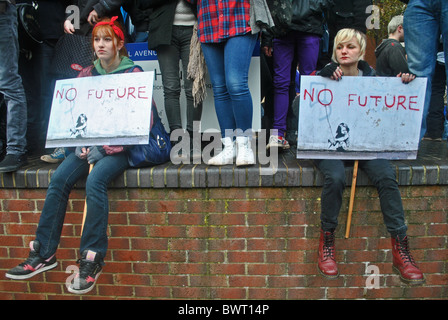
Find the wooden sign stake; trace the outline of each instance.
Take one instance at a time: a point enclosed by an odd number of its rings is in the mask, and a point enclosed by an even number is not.
[[[346,230],[345,238],[349,237],[351,221],[353,208],[354,200],[356,185],[358,169],[358,161],[357,159],[354,163],[353,174],[352,181],[350,198],[348,215],[347,219]]]

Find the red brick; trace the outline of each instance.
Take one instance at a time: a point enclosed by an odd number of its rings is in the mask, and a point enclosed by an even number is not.
[[[186,262],[186,252],[184,251],[151,251],[150,254],[150,260],[153,262]]]
[[[3,200],[3,209],[6,211],[16,211],[20,212],[25,211],[32,211],[36,210],[35,203],[34,201],[24,200],[14,200],[10,199],[12,200]]]
[[[285,300],[286,298],[286,291],[282,289],[270,288],[249,288],[248,300],[249,299],[256,299],[261,300],[259,299],[273,300],[271,299],[280,300]]]
[[[325,292],[326,288],[299,288],[295,289],[291,287],[288,291],[288,297],[289,299],[298,300],[310,299],[311,300],[324,299],[325,297]]]
[[[182,226],[149,226],[148,229],[148,235],[151,237],[165,237],[182,238],[186,237],[186,228]]]
[[[214,264],[210,265],[210,274],[215,274],[234,275],[241,275],[245,273],[245,264],[241,263],[224,263],[220,264]]]
[[[152,286],[148,287],[135,287],[135,295],[138,297],[142,297],[161,298],[166,298],[164,299],[170,298],[170,288],[168,287],[157,287]]]
[[[427,279],[425,286],[415,288],[404,285],[392,270],[391,244],[379,206],[376,188],[359,186],[349,239],[344,239],[349,191],[344,192],[343,205],[339,219],[340,225],[336,231],[336,255],[341,275],[337,280],[328,280],[319,275],[316,264],[320,221],[320,188],[289,188],[117,189],[110,189],[109,248],[104,269],[97,285],[91,293],[83,296],[82,300],[115,299],[310,299],[444,299],[448,296],[446,266],[448,258],[447,237],[448,230],[446,209],[448,192],[447,186],[411,186],[401,187],[412,253]],[[82,298],[68,293],[65,287],[65,281],[69,275],[65,270],[79,258],[80,232],[85,193],[82,188],[74,190],[71,194],[61,240],[57,254],[59,264],[56,269],[36,276],[30,281],[0,280],[0,299],[61,299],[78,300]],[[29,254],[28,242],[34,239],[46,190],[0,189],[0,236],[0,271],[5,271],[23,261]],[[380,269],[380,289],[366,289],[366,262]]]
[[[262,252],[248,252],[232,251],[234,252],[229,252],[227,253],[228,261],[231,263],[252,262],[263,262],[264,260],[264,253]]]
[[[246,289],[234,288],[211,288],[210,295],[210,299],[223,299],[228,300],[233,299],[242,300],[246,298]]]
[[[246,215],[241,213],[223,213],[225,214],[217,213],[211,213],[208,217],[208,224],[213,226],[218,225],[223,225],[227,226],[232,225],[245,225]],[[217,212],[212,210],[211,210],[213,212]]]
[[[203,214],[198,214],[190,213],[188,214],[168,214],[168,221],[167,221],[169,225],[200,225],[204,224],[204,220],[205,218]]]

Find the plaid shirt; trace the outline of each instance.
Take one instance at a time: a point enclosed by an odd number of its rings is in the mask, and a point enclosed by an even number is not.
[[[251,31],[249,24],[250,16],[250,0],[187,0],[188,2],[193,3],[197,2],[198,10],[198,25],[199,39],[201,43],[217,43],[222,42],[231,37],[245,34]]]

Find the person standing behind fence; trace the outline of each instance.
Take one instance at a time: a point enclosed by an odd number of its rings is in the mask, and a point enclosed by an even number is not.
[[[250,24],[250,0],[187,0],[188,2],[197,4],[198,12],[198,33],[213,89],[216,114],[219,122],[224,149],[208,161],[208,165],[220,165],[231,164],[236,155],[236,166],[251,165],[255,163],[255,156],[251,147],[253,107],[253,103],[248,83],[248,73],[252,55],[259,33],[253,33]],[[233,137],[234,132],[236,136],[236,147]],[[232,136],[227,135],[231,132]]]
[[[445,128],[445,122],[446,116],[444,113],[445,103],[444,98],[446,93],[447,81],[443,48],[442,36],[440,40],[435,69],[432,80],[432,86],[430,103],[426,120],[427,128],[425,135],[422,140],[425,140],[441,142],[442,140]]]
[[[327,9],[331,2],[326,0],[313,1],[311,0],[293,0],[292,3],[291,21],[284,32],[278,33],[275,27],[269,30],[263,34],[265,44],[262,49],[267,56],[273,56],[274,109],[273,129],[278,131],[278,135],[271,135],[268,142],[267,148],[278,148],[282,150],[291,148],[285,137],[287,129],[287,116],[291,103],[290,96],[291,76],[295,73],[296,67],[293,62],[298,63],[300,75],[309,75],[315,71],[319,55],[320,44],[320,40],[323,34],[323,12]]]
[[[395,76],[401,72],[404,73],[409,73],[409,70],[406,55],[406,51],[402,44],[401,44],[404,40],[403,16],[399,15],[392,18],[388,25],[388,39],[383,40],[381,44],[375,49],[376,63],[376,72],[378,76]]]
[[[410,252],[408,238],[406,234],[407,230],[401,196],[395,174],[388,160],[384,159],[376,159],[372,160],[359,161],[359,166],[367,175],[377,189],[384,221],[391,238],[393,262],[393,268],[403,282],[416,285],[424,283],[425,277],[416,264]],[[342,203],[342,198],[346,180],[345,171],[346,162],[335,159],[316,160],[317,166],[324,176],[324,184],[321,199],[321,227],[318,251],[318,271],[325,277],[331,279],[338,277],[339,273],[335,257],[335,230],[338,224],[338,217]],[[334,61],[325,67],[317,74],[341,82],[345,76],[375,76],[375,71],[362,59],[365,53],[366,45],[366,39],[364,34],[354,29],[340,29],[335,38],[332,60]],[[401,77],[403,83],[408,83],[416,77],[410,73],[401,74],[396,75]]]
[[[193,121],[201,121],[202,104],[195,106],[192,91],[192,80],[187,78],[187,70],[189,62],[191,38],[192,38],[194,25],[196,21],[196,6],[189,3],[184,0],[146,0],[145,3],[153,8],[153,12],[149,18],[149,26],[148,49],[156,50],[163,81],[165,109],[171,133],[177,129],[182,129],[182,122],[180,98],[181,90],[181,80],[183,81],[186,99],[186,129],[189,133],[191,143],[193,136]],[[180,73],[179,66],[179,61],[182,61],[182,73]]]
[[[70,193],[76,182],[86,177],[86,218],[81,238],[80,249],[81,255],[79,272],[68,287],[69,292],[77,294],[83,294],[91,291],[102,270],[108,246],[107,228],[109,211],[109,207],[107,189],[110,182],[123,172],[129,166],[127,154],[122,146],[95,146],[91,147],[77,147],[75,152],[70,153],[67,157],[58,167],[52,176],[36,232],[35,240],[31,241],[29,257],[24,262],[13,268],[6,273],[7,278],[18,280],[28,279],[35,275],[57,267],[56,252],[59,244]],[[116,22],[114,18],[97,23],[93,31],[92,40],[95,53],[98,58],[93,65],[82,70],[79,77],[83,77],[130,72],[142,72],[141,68],[135,65],[127,56],[127,52],[124,46],[124,33],[120,24]],[[89,174],[89,166],[95,165]]]
[[[399,0],[408,4],[404,13],[404,20],[403,25],[405,33],[405,43],[408,60],[409,71],[419,77],[427,77],[427,82],[426,95],[422,120],[420,137],[423,138],[427,130],[427,116],[429,109],[431,99],[432,83],[432,79],[435,71],[439,40],[440,35],[442,35],[444,50],[445,62],[448,57],[448,1],[444,0]],[[444,69],[447,70],[447,64]]]
[[[0,91],[4,96],[7,108],[6,141],[6,154],[0,163],[0,172],[13,172],[17,170],[27,163],[26,150],[27,110],[27,104],[26,97],[21,78],[18,72],[18,65],[19,51],[17,9],[14,0],[0,0],[0,27],[1,31],[0,42]]]

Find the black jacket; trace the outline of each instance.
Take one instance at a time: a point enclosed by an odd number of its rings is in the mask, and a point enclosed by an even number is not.
[[[328,25],[332,39],[340,29],[345,28],[351,28],[356,29],[366,34],[367,29],[366,24],[366,20],[370,14],[366,12],[367,7],[373,4],[373,0],[334,0],[334,5],[326,12]]]
[[[93,28],[88,22],[87,19],[91,11],[94,10],[97,12],[100,18],[105,17],[119,16],[119,20],[123,25],[122,15],[120,9],[121,5],[126,1],[124,0],[76,0],[72,1],[72,5],[76,5],[80,11],[80,29],[75,31],[78,34],[86,35],[91,33]]]
[[[63,26],[65,18],[65,8],[69,5],[70,1],[66,0],[37,0],[38,7],[37,10],[37,17],[39,24],[40,28],[40,32],[43,40],[58,39],[63,35]]]
[[[151,15],[152,9],[150,8],[144,8],[144,1],[138,0],[126,0],[123,5],[123,9],[128,13],[131,18],[132,24],[134,25],[136,32],[143,32],[148,31],[149,19],[150,13]]]
[[[161,45],[170,45],[172,36],[172,28],[174,20],[175,11],[177,4],[178,0],[142,0],[142,3],[149,7],[154,9],[149,18],[149,27],[148,48],[151,50],[157,49],[156,48]],[[197,15],[196,5],[194,5],[187,3],[192,8],[195,15]]]
[[[360,60],[358,63],[358,69],[362,71],[362,76],[376,76],[376,73],[375,69],[371,68],[369,64],[365,61],[364,60]],[[335,69],[335,66],[339,65],[337,63],[332,61],[328,64],[321,70],[317,72],[316,71],[316,75],[321,75],[322,71],[326,68]]]
[[[333,0],[292,0],[291,16],[291,20],[286,29],[282,28],[274,27],[263,33],[262,46],[272,46],[272,39],[276,37],[280,37],[289,31],[297,31],[314,34],[322,36],[324,31],[323,27],[324,21],[324,13],[328,8],[332,6]],[[267,0],[267,4],[271,8],[273,2],[279,0]],[[277,20],[273,17],[275,22]]]
[[[292,16],[291,20],[290,29],[303,32],[316,34],[322,37],[323,33],[323,22],[324,24],[323,14],[326,9],[329,8],[333,1],[331,0],[293,0],[292,5]]]
[[[406,58],[406,52],[404,47],[400,43],[400,42],[394,39],[386,39],[375,49],[376,63],[376,71],[379,76],[396,76],[401,72],[406,73],[410,73],[408,66]]]

